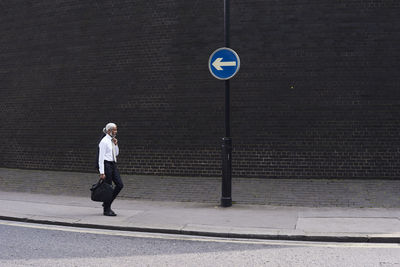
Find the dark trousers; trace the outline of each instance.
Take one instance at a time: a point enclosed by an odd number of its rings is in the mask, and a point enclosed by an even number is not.
[[[112,203],[124,186],[119,173],[117,166],[115,162],[105,161],[104,162],[104,168],[106,179],[105,177],[105,182],[111,185],[113,181],[115,185],[113,194],[112,199],[109,203],[104,202],[103,205],[104,209],[110,209]]]

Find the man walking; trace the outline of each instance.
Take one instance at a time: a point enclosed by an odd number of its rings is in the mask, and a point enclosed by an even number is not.
[[[117,125],[113,123],[108,123],[103,131],[106,135],[102,139],[99,144],[99,156],[98,163],[99,167],[100,179],[104,179],[105,183],[112,184],[114,181],[115,186],[111,201],[106,203],[105,201],[103,204],[104,212],[102,213],[106,216],[117,216],[111,208],[112,203],[124,186],[117,168],[117,157],[119,153],[118,140],[115,138],[117,133]]]

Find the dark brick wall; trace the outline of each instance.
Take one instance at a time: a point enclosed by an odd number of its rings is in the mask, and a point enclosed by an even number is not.
[[[106,122],[113,121],[119,125],[120,167],[123,173],[165,175],[220,176],[220,146],[223,135],[224,85],[210,75],[207,66],[209,55],[217,48],[223,46],[223,1],[208,0],[132,1],[13,1],[0,1],[0,137],[0,167],[87,171],[93,171],[96,144]],[[231,0],[231,45],[241,57],[241,70],[231,81],[232,101],[233,173],[234,177],[285,178],[399,178],[400,174],[400,67],[400,2],[393,0],[248,1]]]

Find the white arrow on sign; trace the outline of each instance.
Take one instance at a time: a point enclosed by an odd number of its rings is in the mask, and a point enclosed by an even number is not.
[[[236,66],[236,62],[234,61],[230,61],[222,62],[222,59],[224,58],[217,58],[212,64],[216,69],[220,71],[221,70],[222,70],[224,69],[220,67],[227,66]]]

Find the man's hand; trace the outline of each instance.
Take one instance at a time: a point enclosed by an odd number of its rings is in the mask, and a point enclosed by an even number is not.
[[[99,175],[100,179],[103,179],[104,180],[106,176],[104,175],[106,174],[101,174]]]
[[[112,139],[113,143],[116,145],[118,145],[118,141],[115,137],[113,138]]]

